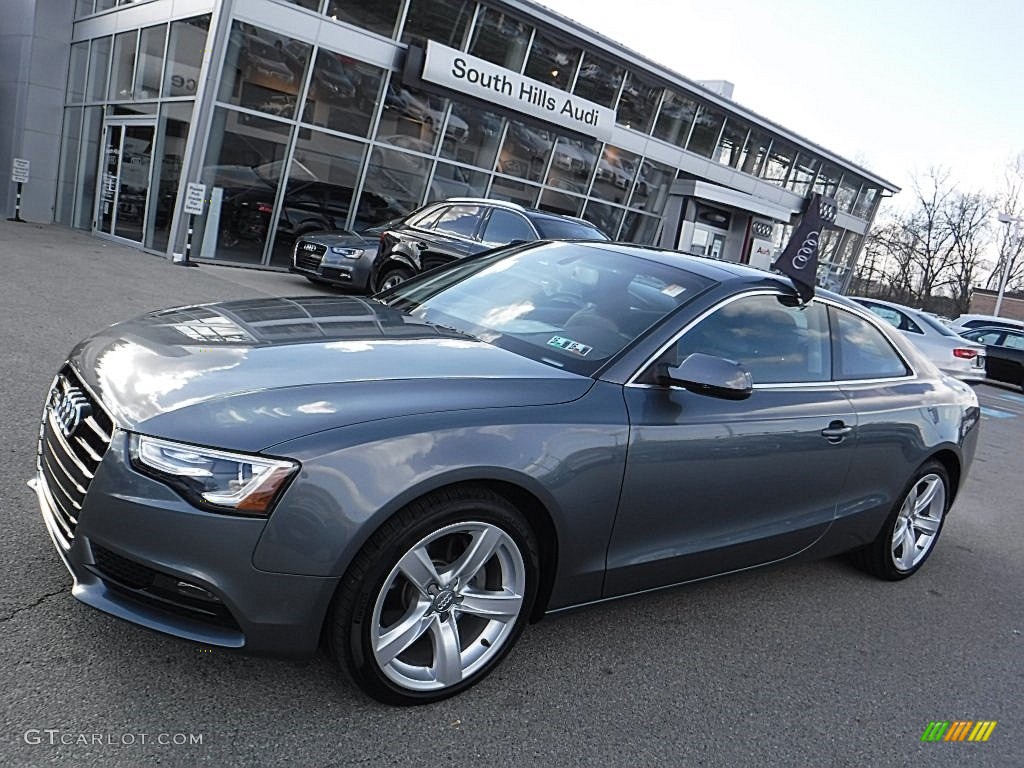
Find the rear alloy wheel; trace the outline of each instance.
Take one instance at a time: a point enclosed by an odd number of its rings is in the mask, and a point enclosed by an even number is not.
[[[399,267],[395,267],[387,270],[378,278],[377,293],[394,287],[408,280],[412,275],[408,269]]]
[[[332,638],[335,652],[358,685],[370,696],[390,704],[420,704],[440,700],[468,688],[486,676],[508,652],[528,619],[535,596],[539,565],[534,535],[520,514],[506,500],[480,487],[435,493],[409,506],[375,534],[353,562],[335,604]]]
[[[893,512],[874,542],[854,554],[855,562],[865,570],[883,579],[898,580],[910,576],[922,566],[932,552],[940,534],[950,502],[948,473],[940,463],[928,462],[919,469],[897,508]]]

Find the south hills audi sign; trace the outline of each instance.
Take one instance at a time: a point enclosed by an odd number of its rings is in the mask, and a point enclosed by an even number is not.
[[[421,77],[425,81],[484,100],[601,140],[610,140],[616,116],[613,110],[452,48],[428,40]]]

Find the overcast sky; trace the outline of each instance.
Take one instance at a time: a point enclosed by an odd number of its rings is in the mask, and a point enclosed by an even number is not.
[[[1007,159],[1024,149],[1024,0],[849,0],[702,0],[541,0],[545,5],[694,80],[724,79],[735,83],[735,101],[908,190],[912,174],[934,165],[946,165],[964,190],[998,191]]]

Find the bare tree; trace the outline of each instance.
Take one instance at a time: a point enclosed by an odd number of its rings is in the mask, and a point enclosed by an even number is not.
[[[997,289],[1005,266],[1007,270],[1007,288],[1013,290],[1024,290],[1024,228],[1019,223],[1015,225],[1000,225],[998,259],[995,267],[989,275],[985,286],[993,290]],[[997,196],[996,207],[998,211],[1018,219],[1024,218],[1024,152],[1020,152],[1008,165],[1004,177],[1004,187]]]
[[[979,282],[985,265],[984,255],[991,242],[990,225],[994,204],[991,199],[979,193],[956,193],[944,208],[945,224],[952,238],[952,258],[947,268],[947,282],[957,314],[968,312],[972,288]]]

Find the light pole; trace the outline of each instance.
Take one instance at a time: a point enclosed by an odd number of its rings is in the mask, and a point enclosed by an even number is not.
[[[1008,271],[1010,259],[1010,249],[1009,244],[1011,229],[1011,224],[1021,224],[1024,219],[1017,217],[1013,217],[1006,213],[1000,213],[997,217],[998,221],[1006,225],[1005,254],[1003,260],[1004,262],[999,284],[996,303],[993,314],[998,317],[1000,312],[1002,302],[1006,283],[1008,278]]]

